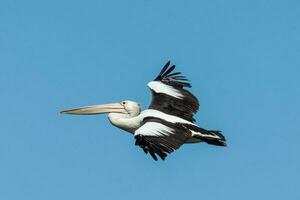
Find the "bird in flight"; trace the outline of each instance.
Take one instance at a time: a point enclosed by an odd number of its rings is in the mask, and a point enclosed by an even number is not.
[[[139,103],[127,100],[116,103],[99,105],[95,105],[76,108],[61,111],[62,114],[89,115],[108,113],[108,117],[111,124],[132,134],[135,139],[135,145],[141,147],[146,154],[150,154],[154,160],[158,160],[158,157],[165,161],[166,156],[179,148],[182,144],[204,142],[211,145],[226,146],[225,137],[217,130],[207,130],[196,125],[193,117],[199,108],[199,101],[192,93],[187,90],[191,85],[187,79],[179,72],[173,72],[175,65],[171,65],[169,60],[155,79],[147,84],[152,93],[152,100],[148,109],[141,111],[141,107]]]

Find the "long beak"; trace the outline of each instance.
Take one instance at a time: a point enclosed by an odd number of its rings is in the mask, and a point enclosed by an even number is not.
[[[106,113],[122,113],[126,114],[128,113],[123,106],[119,103],[111,103],[113,104],[109,104],[97,105],[87,106],[76,108],[66,110],[59,112],[62,114],[66,114],[83,115],[92,115]]]

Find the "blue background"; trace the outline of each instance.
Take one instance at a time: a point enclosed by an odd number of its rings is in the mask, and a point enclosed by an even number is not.
[[[103,1],[80,1],[0,0],[0,101],[1,105],[0,124],[0,200],[71,199],[207,199],[300,199],[299,183],[300,153],[299,117],[300,87],[300,2],[295,0],[279,1],[256,0],[248,1],[231,0],[201,1],[147,1],[143,0],[125,1],[117,0]],[[202,144],[186,145],[163,161],[156,162],[135,146],[132,136],[110,125],[106,116],[70,116],[58,114],[61,109],[91,104],[117,102],[127,99],[141,102],[146,109],[152,98],[146,84],[155,77],[167,60],[171,60],[193,83],[192,92],[200,99],[201,107],[196,117],[198,125],[210,129],[221,129],[228,140],[228,147],[224,148]]]

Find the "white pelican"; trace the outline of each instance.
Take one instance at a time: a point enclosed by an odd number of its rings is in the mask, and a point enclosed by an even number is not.
[[[109,120],[113,125],[126,131],[134,135],[136,145],[140,146],[146,154],[149,153],[156,161],[158,155],[163,161],[167,155],[186,143],[190,143],[205,142],[209,144],[221,146],[226,146],[225,138],[220,131],[212,130],[206,130],[197,126],[193,117],[199,107],[199,103],[196,97],[184,88],[192,86],[180,72],[170,73],[175,69],[175,65],[170,66],[170,60],[163,68],[157,77],[152,81],[148,83],[148,87],[152,90],[152,101],[148,109],[141,112],[140,104],[132,101],[127,100],[117,103],[87,106],[62,111],[61,113],[66,114],[86,115],[108,113]]]

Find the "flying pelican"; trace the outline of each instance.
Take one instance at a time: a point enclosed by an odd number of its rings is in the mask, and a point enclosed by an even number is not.
[[[170,61],[165,64],[161,71],[155,79],[147,84],[152,92],[152,101],[148,109],[141,112],[141,107],[139,103],[127,100],[117,103],[88,106],[65,110],[60,113],[66,114],[88,115],[108,113],[109,120],[113,125],[134,135],[135,140],[135,144],[142,148],[145,153],[149,153],[155,161],[158,155],[164,161],[166,156],[176,150],[182,145],[188,143],[192,143],[205,142],[209,144],[220,146],[226,146],[225,138],[220,131],[203,129],[196,125],[193,116],[199,109],[199,103],[196,97],[184,88],[192,86],[184,76],[182,76],[180,72],[170,73],[175,69],[175,65],[170,66]]]

